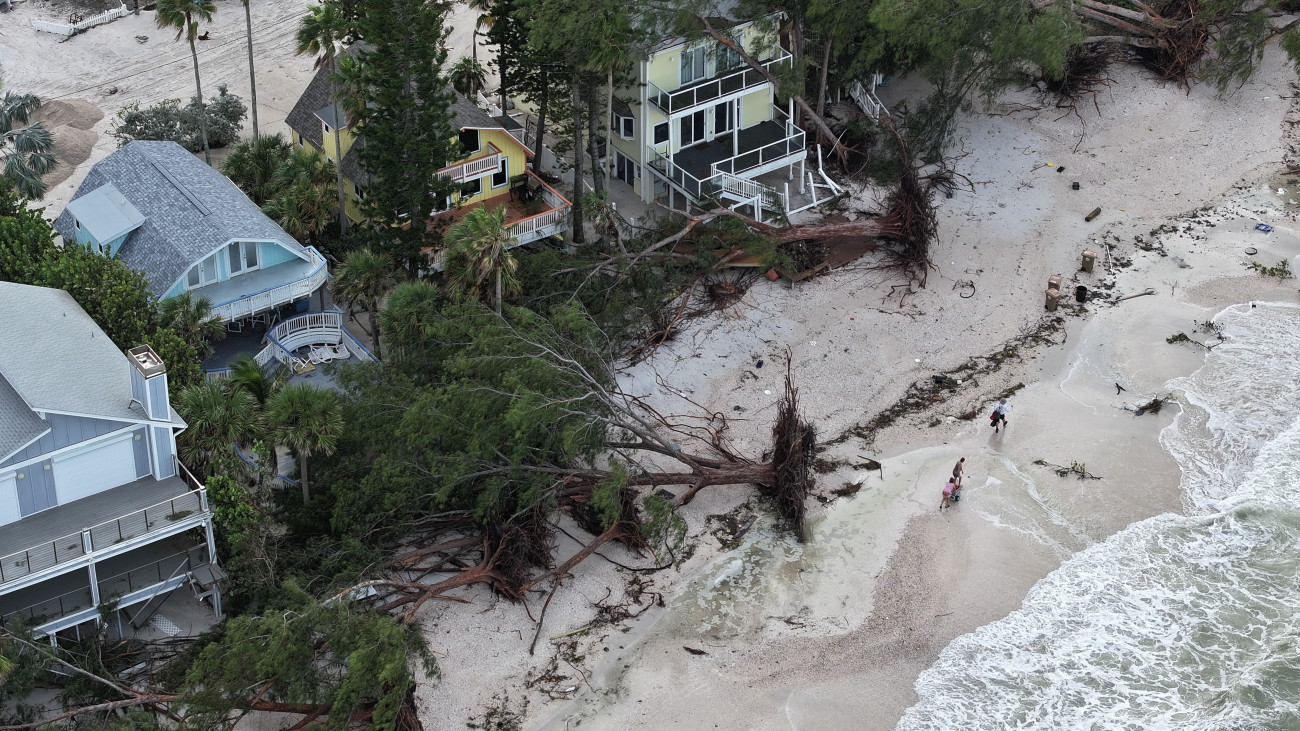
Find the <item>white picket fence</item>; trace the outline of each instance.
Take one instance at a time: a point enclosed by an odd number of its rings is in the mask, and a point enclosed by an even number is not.
[[[52,22],[33,19],[31,23],[34,28],[38,30],[65,36],[71,36],[94,26],[110,22],[127,15],[131,12],[123,3],[119,8],[112,9],[80,21],[74,24]]]

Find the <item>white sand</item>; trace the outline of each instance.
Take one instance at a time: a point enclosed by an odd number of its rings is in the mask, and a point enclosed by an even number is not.
[[[904,417],[867,446],[854,436],[825,451],[828,459],[857,463],[863,454],[884,462],[883,476],[844,468],[820,477],[822,493],[859,479],[863,490],[815,512],[809,543],[801,546],[773,533],[745,487],[708,488],[683,512],[699,551],[678,569],[652,573],[634,613],[663,595],[666,607],[651,606],[639,619],[553,638],[594,623],[594,604],[621,605],[630,574],[595,556],[579,566],[548,607],[534,656],[527,652],[537,627],[522,607],[495,601],[481,588],[465,593],[471,604],[432,604],[420,615],[443,673],[420,684],[419,701],[426,728],[461,728],[493,709],[536,727],[890,728],[913,699],[912,681],[952,638],[1016,609],[1026,590],[1069,555],[1143,517],[1181,507],[1175,465],[1155,440],[1172,412],[1138,418],[1120,408],[1158,393],[1166,379],[1195,369],[1202,353],[1163,340],[1234,301],[1295,298],[1295,288],[1244,272],[1242,248],[1253,245],[1266,265],[1300,250],[1286,181],[1275,177],[1294,156],[1287,70],[1274,48],[1256,80],[1229,99],[1157,84],[1139,70],[1115,68],[1113,85],[1079,108],[1083,121],[1055,110],[966,120],[957,167],[975,186],[941,202],[940,234],[926,288],[914,287],[900,307],[896,275],[870,270],[869,260],[794,288],[763,282],[735,310],[700,323],[626,378],[630,388],[677,410],[682,401],[655,385],[653,373],[712,409],[737,417],[729,431],[738,449],[756,455],[765,449],[788,346],[804,411],[827,441],[897,401],[912,383],[994,351],[1040,320],[1047,276],[1127,294],[1154,287],[1156,296],[1061,309],[1067,328],[1049,344],[1018,353],[997,372],[968,380],[922,414]],[[126,18],[66,41],[33,31],[26,21],[45,12],[34,0],[21,0],[0,24],[0,51],[7,88],[76,103],[83,120],[91,104],[103,111],[87,160],[49,193],[49,216],[57,214],[92,164],[117,147],[107,132],[122,106],[193,94],[188,47],[153,26],[152,14]],[[293,55],[292,30],[307,1],[254,0],[262,131],[286,131],[283,119],[312,74],[310,61]],[[243,17],[238,2],[223,0],[200,57],[205,90],[223,82],[248,99]],[[1107,233],[1132,268],[1076,274],[1079,252]],[[737,510],[761,517],[739,548],[720,552],[710,516]],[[939,487],[958,456],[967,456],[967,495],[953,511],[937,513]],[[1022,381],[1007,433],[994,436],[986,424],[991,395]],[[1161,238],[1169,256],[1138,250],[1135,240],[1168,220],[1189,231]],[[1103,480],[1060,479],[1032,461],[1080,462]],[[472,13],[458,5],[454,47],[465,49]],[[652,564],[609,547],[601,553],[628,566]],[[891,105],[911,92],[898,81],[882,94]],[[1218,207],[1191,223],[1179,214],[1211,204]],[[1278,226],[1269,236],[1250,230],[1256,219]],[[1104,212],[1090,224],[1081,219],[1096,205]],[[562,536],[557,556],[575,547]],[[535,619],[545,598],[529,603]]]

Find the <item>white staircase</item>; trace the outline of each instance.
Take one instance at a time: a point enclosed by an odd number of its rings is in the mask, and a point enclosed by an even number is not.
[[[884,79],[880,73],[873,73],[868,86],[864,86],[860,81],[854,80],[848,85],[847,90],[850,96],[865,113],[874,118],[879,119],[883,116],[890,116],[888,109],[879,100],[875,92],[877,85]]]

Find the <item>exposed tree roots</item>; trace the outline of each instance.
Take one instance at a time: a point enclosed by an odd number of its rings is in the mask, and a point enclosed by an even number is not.
[[[784,394],[778,405],[778,418],[773,430],[774,440],[773,463],[775,478],[771,486],[760,486],[760,491],[774,499],[778,513],[792,524],[792,529],[801,542],[804,538],[804,519],[807,497],[814,483],[812,466],[816,453],[816,436],[814,427],[803,419],[798,412],[797,390],[793,387],[789,372],[791,361],[787,355],[787,375]]]

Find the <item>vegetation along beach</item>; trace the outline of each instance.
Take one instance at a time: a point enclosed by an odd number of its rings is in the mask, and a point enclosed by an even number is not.
[[[1300,4],[1291,1],[643,0],[129,0],[0,0],[0,729],[1201,729],[1300,729],[1300,510],[1289,494],[1300,467],[1300,227]]]

